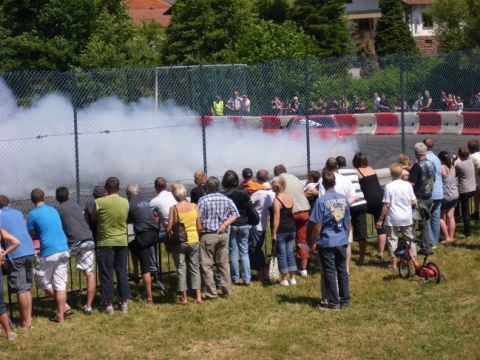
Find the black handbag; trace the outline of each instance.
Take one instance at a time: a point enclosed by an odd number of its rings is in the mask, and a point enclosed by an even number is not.
[[[185,225],[179,221],[179,216],[177,207],[175,205],[175,219],[172,228],[171,232],[168,237],[166,244],[168,250],[170,251],[182,244],[188,242],[188,237]]]

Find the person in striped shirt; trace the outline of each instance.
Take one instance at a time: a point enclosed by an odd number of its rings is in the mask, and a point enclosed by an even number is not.
[[[338,167],[338,173],[344,176],[352,183],[355,194],[355,198],[354,202],[350,203],[350,209],[353,232],[353,240],[359,243],[359,264],[363,264],[364,262],[367,243],[366,240],[366,221],[367,203],[364,195],[361,189],[357,172],[353,169],[347,168],[346,158],[342,156],[338,156],[336,159]]]

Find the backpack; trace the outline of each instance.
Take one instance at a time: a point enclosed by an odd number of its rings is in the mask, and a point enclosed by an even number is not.
[[[421,180],[420,192],[423,198],[431,198],[433,191],[435,179],[435,166],[431,161],[427,160],[419,161],[419,165],[422,171]]]

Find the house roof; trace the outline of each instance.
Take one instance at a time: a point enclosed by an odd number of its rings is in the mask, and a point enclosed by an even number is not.
[[[171,0],[128,0],[128,12],[134,23],[140,25],[144,22],[149,22],[154,21],[165,27],[169,26],[171,22],[171,16],[169,11],[171,7],[175,1]]]
[[[432,4],[433,0],[402,0],[402,2],[408,5],[428,5]]]

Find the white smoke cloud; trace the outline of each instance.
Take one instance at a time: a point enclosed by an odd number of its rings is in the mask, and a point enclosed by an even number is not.
[[[82,189],[89,190],[109,176],[119,176],[123,185],[133,180],[150,187],[155,176],[163,176],[170,180],[180,180],[191,183],[194,171],[203,169],[202,132],[196,114],[188,109],[178,107],[173,104],[163,104],[159,110],[155,110],[153,99],[143,99],[136,103],[126,104],[115,98],[107,98],[96,102],[78,111],[80,177]],[[73,110],[71,102],[61,94],[54,93],[35,100],[29,107],[18,107],[10,90],[0,78],[0,165],[1,173],[0,192],[15,198],[26,198],[33,187],[42,187],[51,193],[57,186],[68,185],[73,191],[75,183],[75,166]],[[290,131],[274,135],[263,133],[261,129],[235,126],[231,121],[213,123],[206,131],[209,175],[221,175],[227,169],[240,170],[245,167],[251,167],[254,171],[261,168],[272,169],[275,164],[284,163],[291,172],[303,175],[306,171],[306,149],[304,133],[300,132],[294,136]],[[321,169],[328,156],[344,155],[350,160],[357,148],[355,140],[323,139],[311,136],[311,161],[314,169]]]

